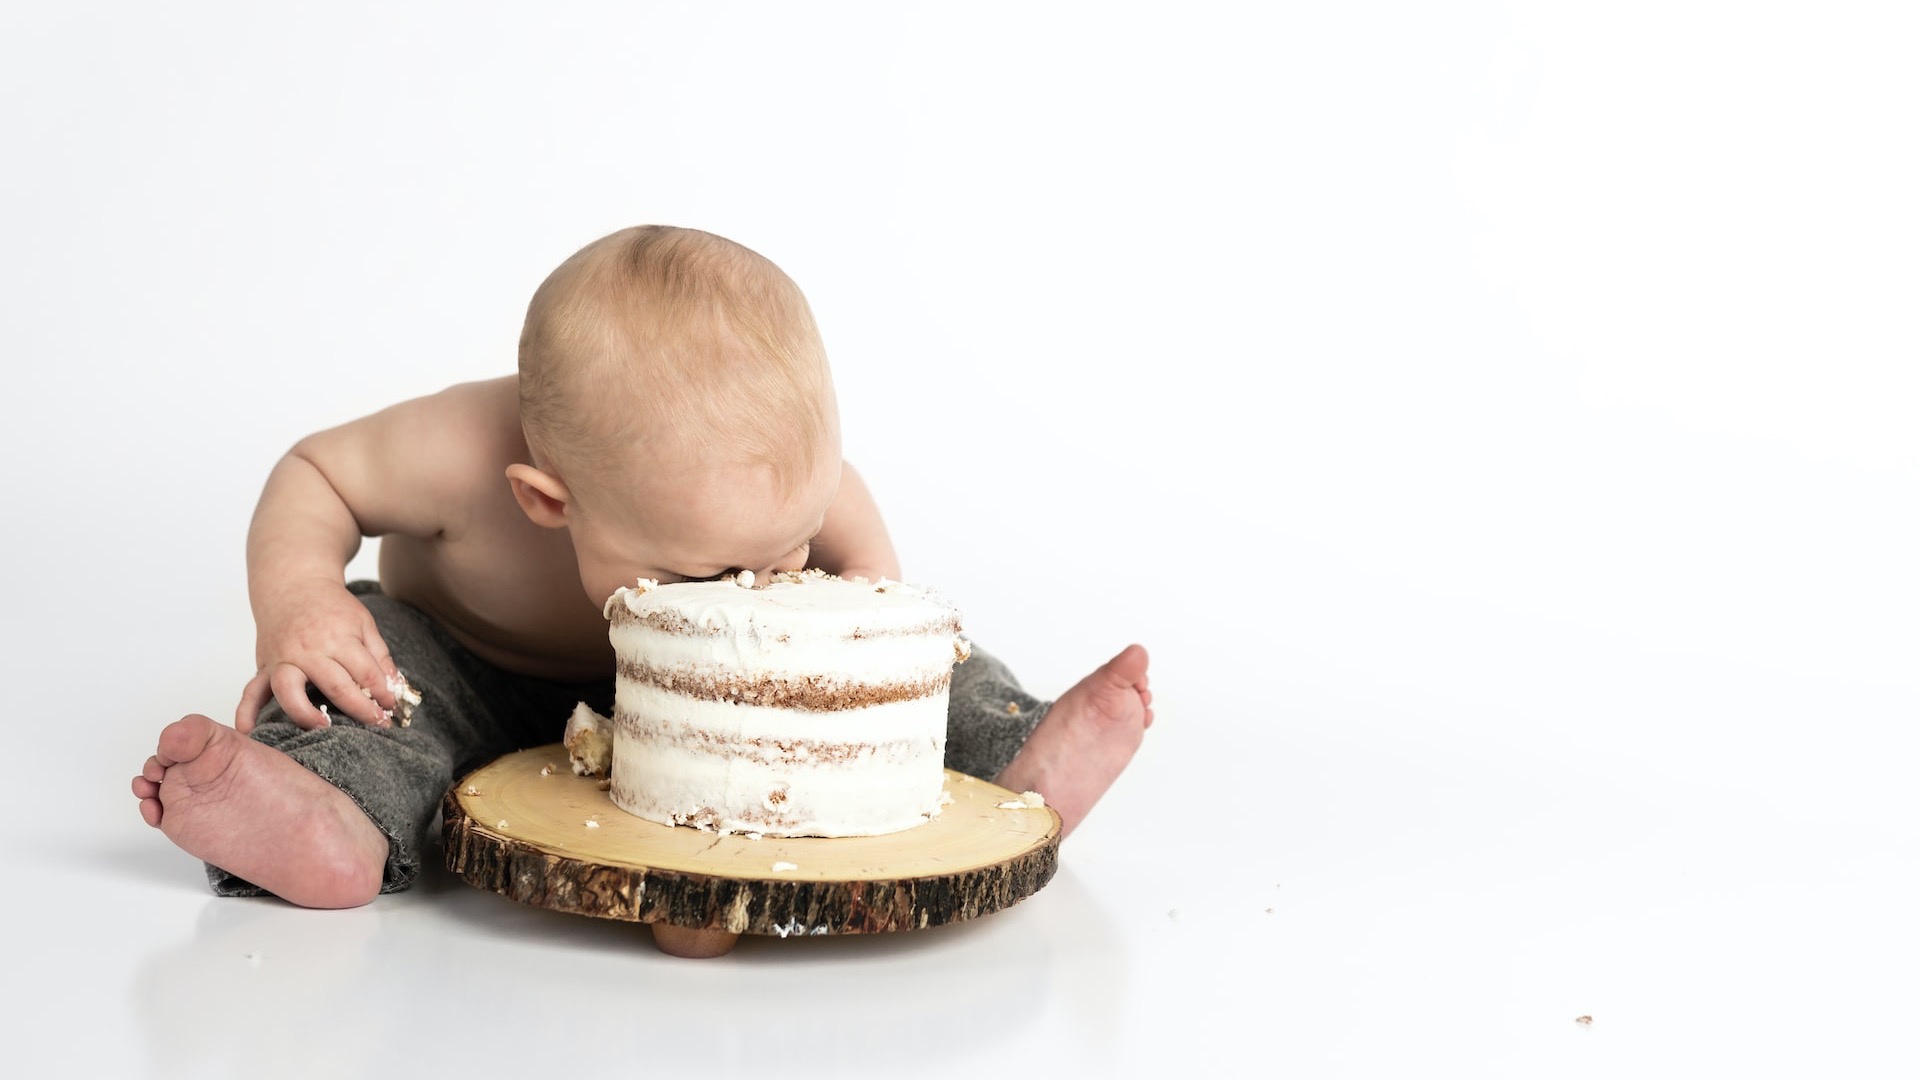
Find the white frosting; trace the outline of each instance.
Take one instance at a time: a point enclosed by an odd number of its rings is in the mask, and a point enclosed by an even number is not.
[[[705,824],[724,832],[755,832],[775,836],[843,836],[884,834],[919,825],[942,808],[947,694],[943,691],[917,699],[831,712],[805,712],[693,699],[622,679],[618,691],[612,765],[614,803],[632,814],[666,824],[702,823],[701,809],[710,807],[719,819]],[[843,761],[828,757],[851,745],[862,748]]]
[[[420,693],[410,686],[402,672],[387,678],[387,687],[396,700],[396,708],[385,711],[387,719],[392,720],[397,716],[400,726],[405,727],[410,726],[414,709],[421,704],[423,699]]]
[[[743,588],[736,578],[662,585],[647,579],[616,591],[604,607],[610,618],[617,602],[636,616],[656,612],[680,614],[709,629],[759,626],[775,630],[792,628],[810,636],[841,637],[858,632],[869,634],[919,630],[937,622],[957,631],[959,615],[953,606],[931,589],[885,580],[878,584],[811,573],[777,573],[759,587]]]
[[[916,635],[898,634],[857,639],[842,635],[817,637],[788,629],[773,634],[751,623],[733,632],[695,636],[660,631],[641,623],[631,622],[613,626],[609,633],[617,655],[657,669],[719,673],[735,672],[795,676],[816,676],[833,684],[856,685],[871,682],[937,679],[950,672],[956,657],[951,635],[937,639],[932,631]]]
[[[739,578],[620,589],[608,602],[610,636],[621,663],[615,706],[611,798],[622,809],[652,821],[774,836],[878,835],[922,824],[944,806],[944,755],[948,680],[955,661],[966,654],[956,609],[931,591],[891,581],[876,585],[810,573],[780,573],[757,588],[744,588]],[[794,704],[769,706],[767,693]]]

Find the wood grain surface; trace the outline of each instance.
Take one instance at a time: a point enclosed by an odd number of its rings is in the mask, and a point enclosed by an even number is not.
[[[949,769],[945,786],[954,801],[927,824],[879,837],[758,839],[653,823],[621,811],[593,779],[573,776],[564,747],[554,744],[505,756],[469,774],[451,788],[442,805],[447,866],[468,883],[523,903],[576,914],[722,933],[788,936],[888,932],[941,925],[1002,910],[1044,887],[1056,869],[1061,819],[1051,808],[1020,806],[1018,793]]]

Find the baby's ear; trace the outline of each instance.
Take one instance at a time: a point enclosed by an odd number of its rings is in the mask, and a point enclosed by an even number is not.
[[[548,528],[560,528],[567,524],[570,494],[565,484],[558,478],[527,464],[517,463],[507,467],[506,474],[516,499],[528,518],[537,525]]]

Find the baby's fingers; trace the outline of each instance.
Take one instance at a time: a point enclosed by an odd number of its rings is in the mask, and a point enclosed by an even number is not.
[[[374,687],[376,696],[391,682],[397,680],[400,672],[369,611],[365,619],[362,637],[364,643],[381,673],[381,678],[367,685]],[[390,708],[394,703],[389,700],[384,703]],[[387,694],[391,699],[391,690]]]
[[[352,703],[329,692],[328,696],[337,703],[342,711],[367,723],[387,723],[395,706],[394,696],[387,671],[371,652],[359,652],[336,661],[354,683],[355,688],[351,696],[357,700]]]
[[[288,718],[300,728],[309,730],[330,725],[330,721],[307,696],[308,674],[289,662],[273,665],[269,672],[269,680],[274,697],[282,707]]]
[[[320,661],[309,675],[314,687],[333,703],[333,707],[346,716],[372,726],[387,726],[390,722],[385,709],[363,690],[368,680],[385,692],[384,678],[371,664],[370,658],[363,655],[360,665],[364,673],[357,676],[340,661],[331,659]]]
[[[235,715],[235,729],[242,734],[249,734],[257,724],[259,710],[271,699],[273,692],[269,680],[269,669],[262,668],[244,687]]]

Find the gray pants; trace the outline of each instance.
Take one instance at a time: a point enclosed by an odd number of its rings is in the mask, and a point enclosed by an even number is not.
[[[330,709],[331,726],[309,731],[292,724],[276,701],[263,708],[252,738],[283,752],[347,794],[386,836],[390,848],[381,891],[400,892],[415,881],[443,795],[456,779],[506,753],[559,741],[574,706],[582,700],[604,715],[612,714],[613,679],[581,683],[549,681],[508,673],[471,654],[422,611],[382,595],[376,582],[356,581],[348,587],[370,610],[397,666],[423,698],[407,727],[369,727]],[[955,668],[950,692],[946,766],[987,780],[996,776],[1020,749],[1050,704],[1027,694],[1005,666],[975,646],[970,659]],[[209,864],[207,876],[219,895],[262,895],[264,890]]]

